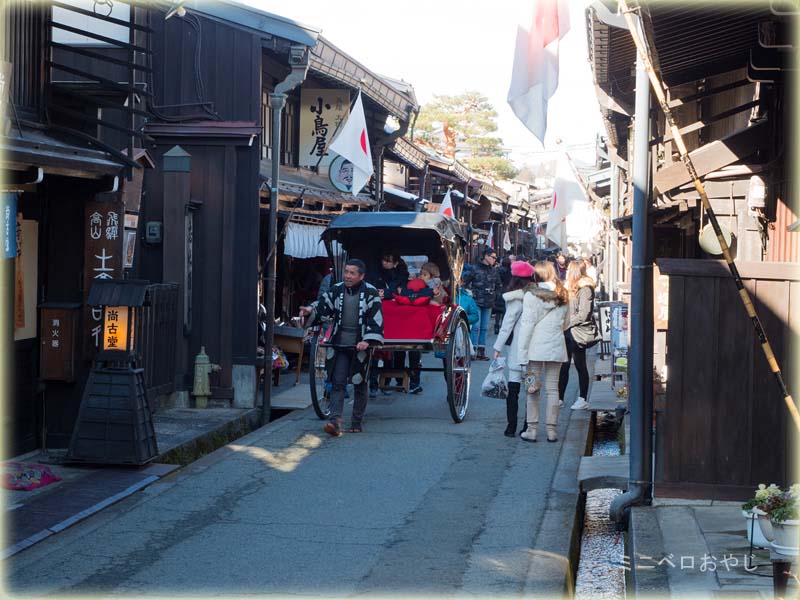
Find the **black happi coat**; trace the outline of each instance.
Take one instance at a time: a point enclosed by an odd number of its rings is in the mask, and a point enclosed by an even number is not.
[[[383,326],[382,303],[376,288],[366,282],[362,282],[357,291],[359,295],[359,332],[358,341],[364,341],[371,342],[370,349],[363,351],[357,351],[351,365],[349,382],[357,385],[367,381],[368,372],[372,350],[372,343],[384,344]],[[333,330],[330,339],[335,340],[339,331],[342,317],[345,289],[345,283],[341,282],[332,286],[330,290],[322,295],[319,301],[312,305],[313,311],[307,324],[309,327],[328,321],[332,321]],[[326,368],[330,374],[334,365],[335,347],[328,347],[326,357]]]

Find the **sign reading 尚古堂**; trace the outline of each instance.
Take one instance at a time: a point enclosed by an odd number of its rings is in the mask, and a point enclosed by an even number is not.
[[[303,89],[301,91],[300,114],[299,157],[299,166],[304,167],[317,166],[321,156],[320,166],[328,166],[335,155],[327,153],[327,147],[333,140],[340,123],[345,120],[349,112],[350,99],[349,90],[343,89]]]
[[[90,361],[101,347],[103,331],[103,307],[90,307],[86,303],[93,281],[100,279],[123,279],[123,231],[124,207],[119,192],[98,195],[98,199],[86,203],[84,222],[85,239],[84,304],[84,340],[85,358]]]
[[[129,307],[106,306],[105,310],[104,329],[102,347],[103,351],[126,351],[128,344],[128,321],[131,310]]]

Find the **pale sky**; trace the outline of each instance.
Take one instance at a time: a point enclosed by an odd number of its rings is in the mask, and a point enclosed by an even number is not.
[[[550,101],[545,149],[513,114],[506,100],[513,62],[517,14],[521,0],[406,0],[400,4],[361,0],[240,0],[262,10],[321,29],[325,37],[374,72],[410,82],[414,87],[420,104],[432,100],[434,94],[454,95],[469,90],[477,90],[487,96],[498,113],[499,134],[516,163],[539,159],[543,150],[556,148],[556,140],[561,139],[566,146],[593,145],[597,133],[603,131],[587,55],[583,0],[569,0],[571,26],[560,47],[560,78],[558,90]],[[578,154],[578,147],[569,152]]]

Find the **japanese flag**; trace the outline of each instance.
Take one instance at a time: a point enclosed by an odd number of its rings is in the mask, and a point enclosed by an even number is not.
[[[490,229],[486,244],[487,248],[491,248],[494,249],[494,240],[493,229],[493,225],[490,225]]]
[[[562,249],[567,248],[568,238],[568,220],[588,208],[588,200],[585,190],[578,180],[570,160],[566,153],[562,153],[558,159],[551,206],[548,216],[546,236]],[[573,219],[573,230],[575,224]]]
[[[451,191],[449,188],[440,206],[439,213],[449,217],[454,218],[454,213],[452,204],[451,199]]]
[[[358,96],[351,112],[339,133],[328,148],[343,157],[353,165],[353,173],[352,192],[354,196],[364,187],[374,172],[374,171],[360,90]]]
[[[517,39],[511,80],[507,100],[514,113],[543,144],[546,130],[548,102],[558,88],[559,70],[559,42],[569,29],[569,20],[566,0],[528,0],[519,4]]]

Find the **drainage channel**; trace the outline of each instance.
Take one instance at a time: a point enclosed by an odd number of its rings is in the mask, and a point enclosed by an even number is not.
[[[625,598],[625,580],[623,568],[624,548],[622,536],[617,540],[615,525],[609,518],[609,508],[612,501],[623,490],[611,488],[588,491],[586,497],[585,512],[575,592],[575,599],[598,599]],[[615,419],[614,413],[596,412],[592,452],[592,456],[615,456],[620,454],[620,447],[618,437],[620,422]]]

